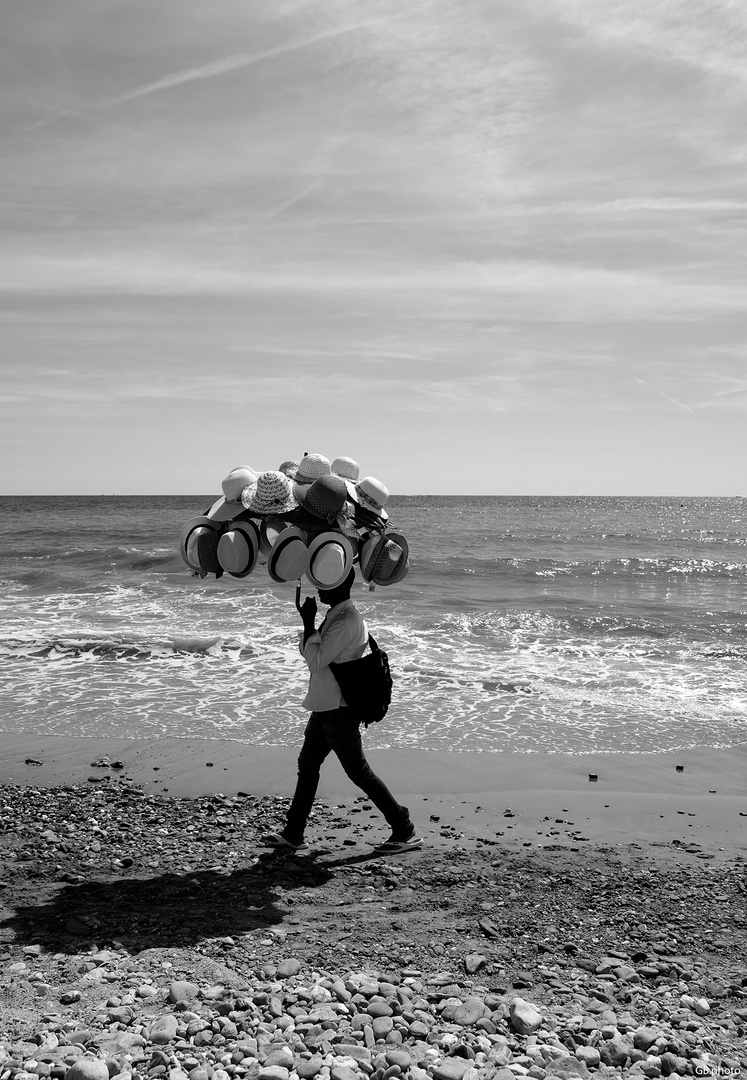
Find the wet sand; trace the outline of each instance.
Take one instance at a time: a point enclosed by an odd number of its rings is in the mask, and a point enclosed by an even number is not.
[[[375,750],[368,753],[372,765],[400,800],[408,804],[426,844],[441,846],[493,843],[511,847],[582,847],[586,843],[655,845],[661,852],[719,860],[747,858],[747,747],[723,749],[697,748],[675,753],[590,755],[432,752],[404,750]],[[213,793],[291,796],[293,790],[298,747],[254,747],[243,743],[176,739],[141,740],[63,737],[0,733],[0,784],[49,787],[123,777],[153,793],[187,797]],[[323,770],[318,799],[350,807],[360,795],[331,755]],[[122,762],[123,768],[110,768],[100,762]]]

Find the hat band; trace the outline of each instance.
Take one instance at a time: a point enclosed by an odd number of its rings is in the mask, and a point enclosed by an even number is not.
[[[378,511],[383,510],[383,505],[376,502],[373,498],[360,488],[356,488],[357,492],[360,499],[374,509]]]

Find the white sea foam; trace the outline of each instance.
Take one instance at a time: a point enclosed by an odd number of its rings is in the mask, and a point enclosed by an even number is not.
[[[744,663],[747,653],[744,530],[734,507],[697,507],[704,519],[685,526],[679,504],[571,500],[413,500],[401,525],[411,541],[413,569],[402,585],[372,593],[358,585],[355,597],[392,662],[396,695],[389,716],[366,735],[369,744],[469,750],[663,750],[699,745],[729,745],[747,741]],[[253,743],[296,744],[303,726],[306,670],[297,648],[299,621],[293,605],[293,586],[273,586],[263,570],[250,582],[193,578],[156,531],[164,516],[161,505],[132,503],[115,520],[109,503],[100,508],[100,536],[87,547],[74,520],[42,540],[49,548],[23,551],[16,530],[7,534],[0,569],[0,701],[6,730],[98,735],[224,737]],[[194,513],[186,508],[175,511],[169,534],[178,537],[178,523]],[[117,533],[133,520],[141,531],[120,538]]]

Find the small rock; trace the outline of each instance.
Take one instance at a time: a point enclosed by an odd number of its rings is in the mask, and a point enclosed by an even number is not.
[[[83,1057],[74,1062],[65,1075],[65,1080],[109,1080],[109,1071],[105,1061],[99,1058]]]
[[[165,1014],[157,1019],[150,1028],[149,1034],[149,1038],[151,1042],[157,1045],[162,1045],[170,1042],[177,1036],[178,1022],[177,1017],[172,1014]]]
[[[631,1043],[618,1033],[611,1038],[603,1041],[599,1044],[600,1059],[603,1064],[615,1067],[621,1067],[625,1065],[629,1058],[632,1047]]]
[[[324,1059],[316,1055],[307,1060],[303,1059],[297,1064],[295,1071],[301,1080],[313,1080],[321,1071],[324,1066]]]
[[[484,955],[477,953],[473,953],[465,957],[464,962],[465,971],[469,974],[475,974],[485,967],[488,961]]]
[[[640,1027],[634,1031],[632,1035],[634,1048],[646,1052],[656,1041],[660,1034],[656,1029],[647,1027]]]
[[[472,995],[463,1002],[459,1001],[449,1002],[443,1010],[442,1015],[445,1020],[467,1027],[471,1026],[481,1018],[489,1014],[489,1010],[482,999]]]
[[[170,984],[169,996],[172,1003],[179,1001],[191,1002],[196,999],[199,987],[193,983],[186,981],[175,981]]]
[[[542,1025],[542,1016],[535,1006],[521,998],[515,998],[510,1005],[510,1024],[519,1034],[526,1035],[533,1034]]]
[[[463,1080],[464,1075],[471,1066],[470,1061],[460,1057],[450,1057],[433,1067],[432,1074],[435,1080]]]
[[[288,958],[281,961],[277,969],[277,976],[282,979],[291,977],[297,974],[301,968],[301,961],[295,958]]]

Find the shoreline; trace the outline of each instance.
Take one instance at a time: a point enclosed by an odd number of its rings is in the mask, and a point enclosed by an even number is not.
[[[397,749],[367,751],[369,760],[399,800],[408,804],[426,845],[441,847],[489,843],[514,848],[582,848],[586,844],[654,846],[672,854],[719,860],[747,859],[747,791],[744,780],[747,747],[703,748],[653,754],[601,753],[583,755],[429,751]],[[152,796],[191,798],[208,794],[292,796],[299,746],[253,746],[232,741],[54,736],[0,732],[0,785],[49,788],[72,784],[136,784]],[[331,754],[323,769],[317,799],[347,808],[362,797]],[[344,843],[352,826],[340,824],[339,839]]]

